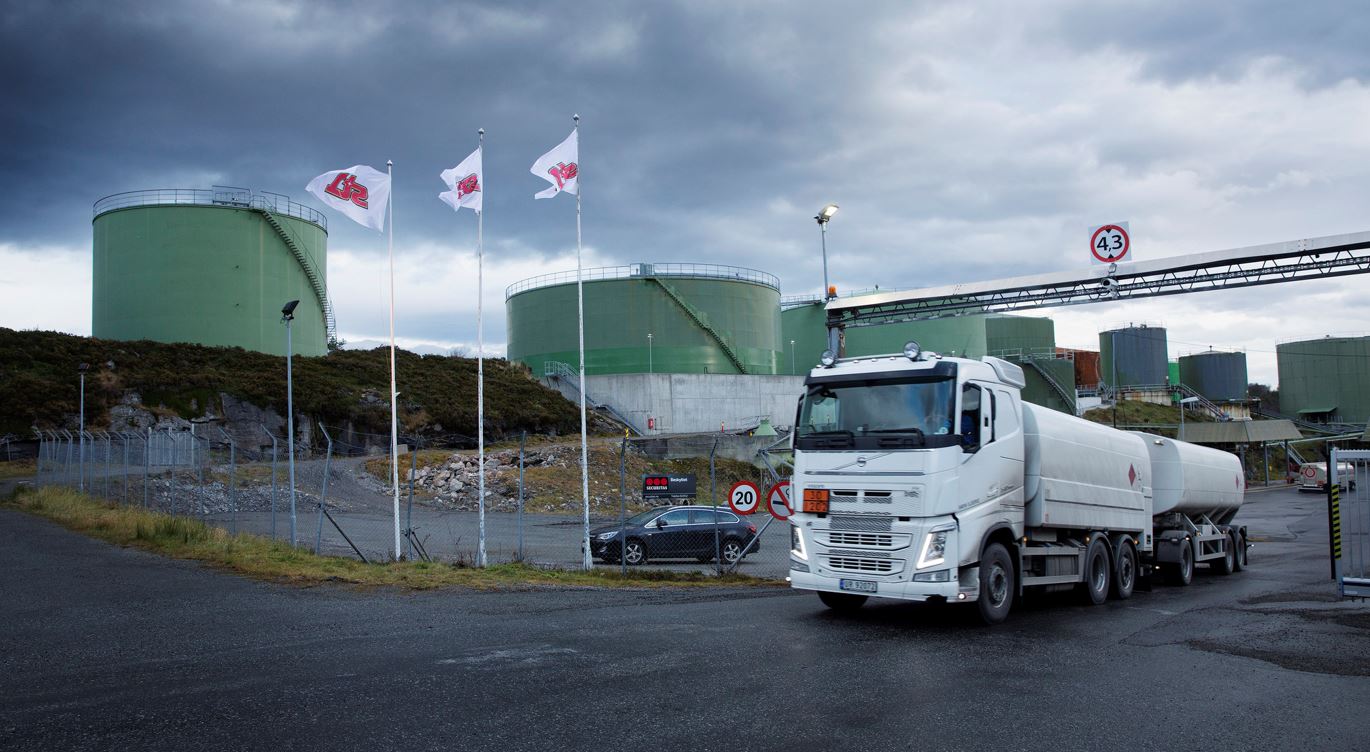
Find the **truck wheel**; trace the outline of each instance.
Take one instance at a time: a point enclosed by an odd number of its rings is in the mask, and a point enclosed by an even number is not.
[[[1194,570],[1194,555],[1192,546],[1189,541],[1182,541],[1181,563],[1169,565],[1167,569],[1167,579],[1172,585],[1187,586],[1192,582]]]
[[[979,570],[979,596],[977,602],[978,611],[985,624],[992,625],[1002,623],[1007,617],[1012,606],[1015,589],[1015,580],[1012,560],[1003,545],[993,542],[986,548],[981,560]]]
[[[1246,537],[1239,530],[1234,530],[1232,533],[1235,543],[1234,554],[1234,571],[1240,571],[1246,568],[1248,561],[1247,557],[1248,553]]]
[[[1130,541],[1122,540],[1118,546],[1114,562],[1111,595],[1118,600],[1125,600],[1131,597],[1135,589],[1138,567],[1136,549]]]
[[[1079,589],[1088,604],[1101,605],[1107,600],[1111,578],[1108,550],[1101,536],[1096,536],[1090,544],[1085,554],[1082,581]]]
[[[862,607],[867,600],[869,596],[837,593],[819,591],[818,595],[822,603],[830,609],[842,613],[851,613]]]
[[[1234,537],[1230,531],[1225,542],[1225,550],[1223,558],[1214,560],[1211,564],[1212,570],[1221,575],[1230,575],[1235,569],[1235,558],[1236,558]]]

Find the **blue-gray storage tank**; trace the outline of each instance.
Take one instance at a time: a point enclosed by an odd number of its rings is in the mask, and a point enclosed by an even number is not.
[[[1169,380],[1166,330],[1162,327],[1139,325],[1101,332],[1099,336],[1100,346],[1100,378],[1103,383],[1123,387],[1165,385]]]
[[[1210,350],[1179,357],[1179,372],[1180,382],[1212,401],[1240,401],[1246,399],[1248,378],[1247,365],[1245,353]]]

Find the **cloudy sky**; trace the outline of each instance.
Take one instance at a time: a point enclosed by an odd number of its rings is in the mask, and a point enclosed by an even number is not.
[[[1014,276],[1086,265],[1088,227],[1126,219],[1139,260],[1370,229],[1364,206],[1370,187],[1370,12],[1359,2],[756,2],[295,2],[287,1],[5,3],[0,10],[0,62],[5,68],[0,171],[0,326],[90,333],[90,206],[101,196],[125,190],[227,184],[279,192],[317,206],[302,188],[315,174],[353,164],[395,162],[398,331],[406,346],[466,347],[475,342],[474,219],[440,203],[438,174],[474,149],[477,127],[486,128],[486,339],[499,352],[504,344],[503,289],[523,276],[574,268],[574,200],[533,201],[544,183],[527,171],[534,159],[568,134],[572,112],[581,114],[586,265],[656,261],[733,263],[778,273],[786,294],[817,293],[822,277],[814,212],[830,200],[843,206],[828,233],[831,274],[839,288],[918,287]],[[1303,337],[1370,330],[1363,277],[1056,310],[1059,343],[1097,348],[1096,331],[1133,320],[1169,326],[1172,356],[1210,346],[1248,350],[1252,380],[1275,380],[1274,343]],[[342,337],[355,342],[385,337],[384,239],[334,214],[330,221],[329,277]]]

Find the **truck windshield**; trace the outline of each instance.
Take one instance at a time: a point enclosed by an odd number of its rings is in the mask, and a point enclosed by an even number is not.
[[[841,448],[880,448],[954,446],[958,442],[953,430],[955,378],[890,379],[811,384],[801,405],[796,425],[796,446],[802,449]]]

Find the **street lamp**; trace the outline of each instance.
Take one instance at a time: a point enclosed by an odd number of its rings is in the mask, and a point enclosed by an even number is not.
[[[824,286],[823,290],[824,300],[829,300],[834,297],[833,292],[829,285],[826,255],[826,225],[835,214],[839,208],[837,204],[827,204],[814,218],[820,226],[821,235],[824,279]]]
[[[649,375],[654,373],[652,359],[652,350],[653,334],[648,332],[647,336],[649,348]]]
[[[792,375],[796,375],[795,352],[795,347],[796,341],[792,338],[789,343],[791,349],[792,363]]]
[[[296,542],[296,495],[295,472],[295,436],[293,420],[293,390],[291,322],[294,318],[293,313],[300,300],[293,300],[286,303],[281,310],[286,332],[287,382],[287,412],[289,460],[290,510],[290,540],[292,548]]]
[[[78,365],[80,384],[79,432],[78,434],[80,443],[79,460],[79,490],[84,491],[84,379],[89,366],[83,362]]]
[[[1185,405],[1194,403],[1199,401],[1199,397],[1194,396],[1179,400],[1180,410],[1179,439],[1184,441],[1184,427]]]

